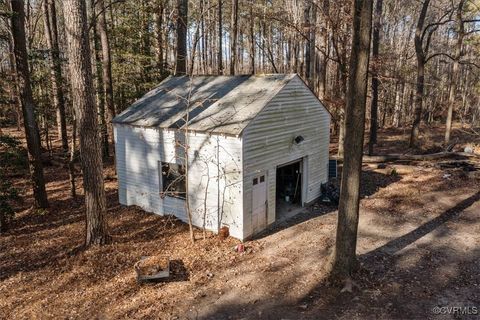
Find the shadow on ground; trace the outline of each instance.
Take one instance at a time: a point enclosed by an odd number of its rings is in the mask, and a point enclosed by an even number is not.
[[[310,220],[314,218],[334,212],[337,210],[337,206],[332,204],[324,203],[318,201],[308,207],[305,207],[303,211],[292,217],[274,222],[274,223],[267,227],[268,228],[252,237],[252,240],[257,240],[268,236],[285,229]],[[391,184],[402,180],[400,175],[383,174],[372,170],[363,170],[361,178],[361,198],[369,197],[376,193],[379,189],[384,188]],[[333,182],[339,189],[339,180],[335,179]]]
[[[339,288],[333,288],[322,281],[296,301],[278,297],[271,299],[265,298],[256,302],[254,307],[247,304],[226,304],[217,306],[202,318],[209,319],[279,319],[365,319],[369,318],[384,319],[417,319],[436,318],[435,307],[460,307],[458,312],[447,317],[462,319],[477,319],[478,306],[480,302],[480,292],[474,288],[480,286],[480,272],[478,272],[480,253],[476,236],[480,231],[478,215],[480,192],[476,192],[434,218],[425,222],[413,230],[382,245],[360,256],[361,268],[356,276],[360,291],[356,290],[352,293],[340,293]],[[302,280],[293,278],[292,283]],[[314,271],[318,266],[311,266]]]

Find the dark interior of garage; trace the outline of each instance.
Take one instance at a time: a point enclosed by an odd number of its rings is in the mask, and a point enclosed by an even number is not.
[[[301,160],[284,166],[278,167],[276,173],[276,213],[277,219],[290,212],[295,208],[301,206],[302,191],[301,188],[302,185]]]

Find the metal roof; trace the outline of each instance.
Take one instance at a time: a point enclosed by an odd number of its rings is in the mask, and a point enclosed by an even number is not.
[[[149,92],[120,114],[113,119],[113,123],[127,124],[148,127],[172,128],[176,129],[185,127],[188,113],[188,129],[195,131],[230,134],[238,136],[248,124],[283,87],[287,83],[297,75],[294,74],[275,74],[271,75],[213,76],[192,76],[168,77],[155,88]]]

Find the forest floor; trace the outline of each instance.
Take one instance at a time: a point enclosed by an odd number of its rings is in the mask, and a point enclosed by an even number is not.
[[[467,312],[480,314],[480,171],[467,172],[459,168],[442,168],[444,160],[384,165],[367,165],[363,168],[358,250],[361,266],[353,292],[343,292],[326,284],[321,270],[333,247],[336,223],[336,208],[318,204],[286,222],[275,226],[253,240],[245,242],[246,252],[236,253],[233,247],[240,242],[230,238],[222,240],[209,233],[203,241],[200,230],[196,231],[198,240],[193,244],[189,241],[188,226],[170,217],[161,217],[132,207],[126,208],[118,204],[117,185],[112,161],[105,164],[106,191],[108,199],[108,221],[113,242],[109,245],[82,250],[85,224],[83,198],[71,199],[67,171],[54,165],[44,168],[51,208],[39,212],[30,208],[32,201],[27,176],[18,173],[11,176],[24,201],[16,206],[17,212],[10,231],[0,236],[0,319],[86,318],[101,319],[133,318],[162,319],[369,319],[426,319],[479,318],[473,315],[448,313],[447,307],[470,307]],[[151,255],[168,255],[172,260],[173,276],[170,282],[150,284],[137,284],[133,266],[141,257]],[[390,129],[380,131],[379,147],[382,154],[405,151],[408,132]],[[456,127],[454,137],[461,149],[469,142],[480,142]],[[423,137],[424,141],[442,142],[442,128],[432,128],[430,136]],[[14,129],[6,129],[4,133],[20,136]],[[424,149],[435,148],[433,142]]]

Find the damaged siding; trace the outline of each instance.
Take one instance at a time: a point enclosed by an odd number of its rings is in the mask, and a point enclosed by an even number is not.
[[[252,178],[259,174],[266,173],[267,179],[267,225],[275,221],[276,177],[276,167],[282,164],[302,158],[307,158],[304,162],[308,168],[303,168],[304,180],[307,176],[307,182],[303,184],[303,201],[307,203],[312,201],[320,196],[320,185],[328,180],[329,137],[330,115],[317,99],[305,85],[301,79],[296,76],[273,98],[248,126],[244,132],[243,158],[244,184],[243,194],[244,208],[244,234],[246,238],[253,234],[252,225]],[[298,135],[303,136],[305,140],[298,145],[293,144],[293,139]]]

